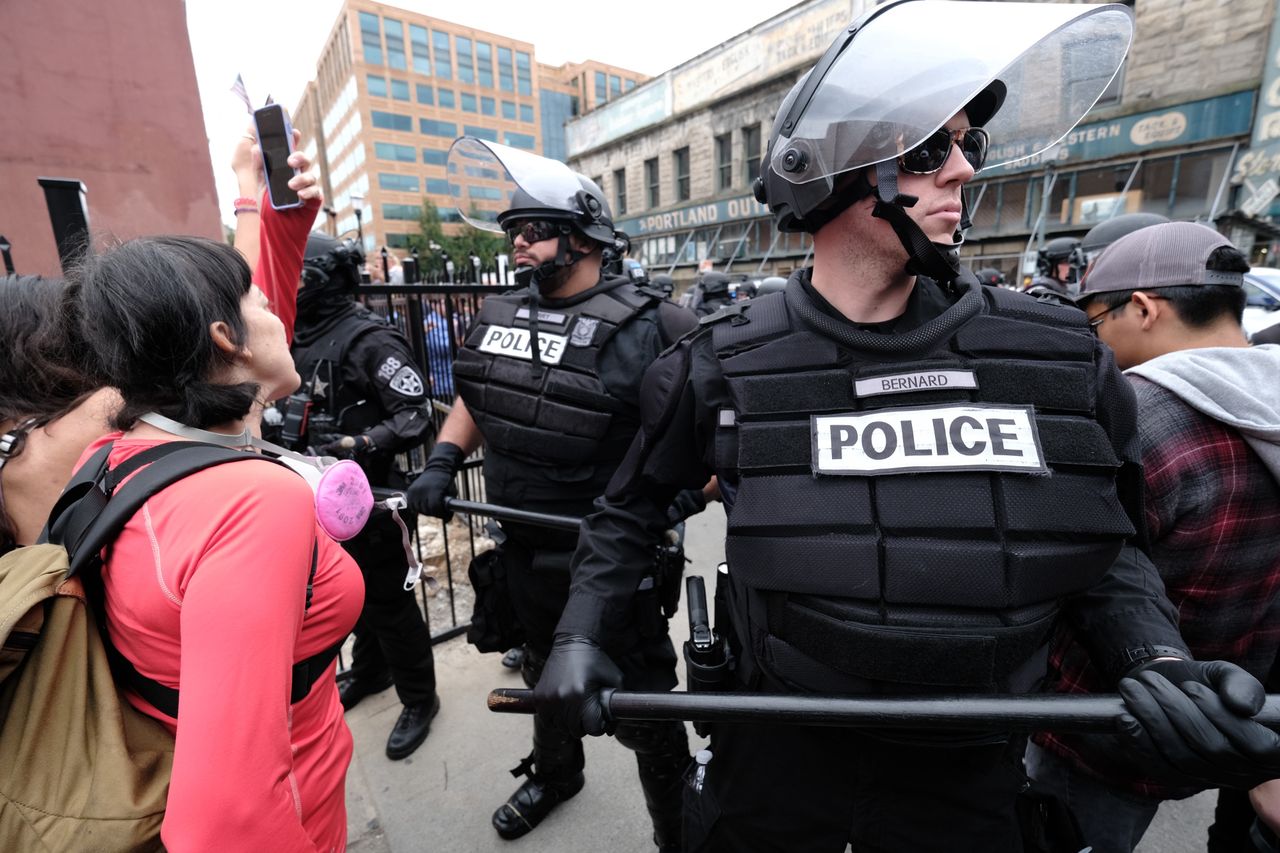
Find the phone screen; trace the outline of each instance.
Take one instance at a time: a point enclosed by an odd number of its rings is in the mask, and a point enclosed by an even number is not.
[[[271,202],[274,208],[296,207],[301,202],[296,192],[287,185],[294,174],[294,170],[287,164],[287,159],[292,152],[290,133],[284,115],[283,108],[278,105],[270,105],[258,110],[254,114]]]

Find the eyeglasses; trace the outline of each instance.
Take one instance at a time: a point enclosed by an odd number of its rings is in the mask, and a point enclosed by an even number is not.
[[[1126,301],[1110,307],[1099,313],[1088,318],[1088,326],[1096,335],[1098,328],[1109,314],[1125,307],[1129,303]]]
[[[513,245],[518,237],[523,237],[526,243],[530,245],[555,237],[561,232],[558,223],[546,220],[525,220],[510,225],[505,230],[508,238]]]
[[[908,173],[924,175],[937,172],[946,164],[953,146],[958,144],[963,156],[975,172],[980,171],[986,160],[989,144],[989,137],[986,131],[980,128],[970,128],[955,130],[942,128],[932,134],[916,146],[898,157],[902,169]]]

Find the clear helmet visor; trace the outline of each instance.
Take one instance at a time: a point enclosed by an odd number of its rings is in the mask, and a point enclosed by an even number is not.
[[[468,192],[462,185],[487,188],[483,196],[490,199],[487,210],[475,205],[466,210],[461,204],[458,211],[465,221],[475,227],[499,234],[503,230],[496,220],[496,215],[517,206],[536,206],[573,213],[579,206],[576,197],[582,187],[575,173],[561,162],[497,143],[464,136],[455,140],[448,153],[448,170],[451,193],[460,200],[466,192],[473,200],[477,194]],[[493,189],[497,190],[498,206],[493,205]]]
[[[1097,101],[1122,65],[1133,35],[1131,11],[1120,5],[919,0],[891,7],[868,22],[832,64],[789,136],[779,136],[770,157],[775,174],[794,184],[806,183],[895,158],[919,144],[998,79],[1008,90],[1001,109],[984,125],[990,136],[989,167],[1031,157],[1060,141]]]

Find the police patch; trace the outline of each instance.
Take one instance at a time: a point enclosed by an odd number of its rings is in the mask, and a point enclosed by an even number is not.
[[[575,347],[587,347],[591,345],[600,320],[596,318],[578,317],[572,329],[569,344]]]
[[[377,373],[378,377],[384,380],[390,380],[402,366],[402,362],[394,356],[388,356],[378,369]]]
[[[389,387],[394,391],[408,397],[418,397],[423,395],[425,390],[423,380],[416,370],[411,365],[403,365],[389,382]]]
[[[966,404],[962,405],[886,409],[874,412],[811,416],[812,469],[815,474],[873,476],[918,471],[1003,471],[1046,474],[1047,469],[1031,407]]]
[[[528,361],[532,360],[530,342],[531,338],[528,329],[497,326],[489,326],[485,331],[478,349],[483,352],[512,357]],[[542,363],[554,365],[560,363],[567,340],[565,336],[539,332],[539,358]]]

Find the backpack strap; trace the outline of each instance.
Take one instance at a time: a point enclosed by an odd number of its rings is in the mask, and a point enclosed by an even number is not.
[[[221,464],[254,459],[283,464],[268,457],[199,442],[168,442],[140,452],[113,469],[106,466],[111,444],[101,449],[78,470],[54,509],[42,538],[67,548],[70,565],[67,577],[81,574],[98,619],[103,642],[114,676],[168,716],[177,718],[179,692],[143,675],[111,642],[106,629],[105,606],[101,577],[101,551],[117,537],[127,522],[151,496],[192,473]],[[342,641],[292,667],[291,704],[306,697],[341,649]],[[309,611],[318,559],[318,544],[314,542],[303,615]],[[139,473],[121,487],[122,482],[135,472]]]

